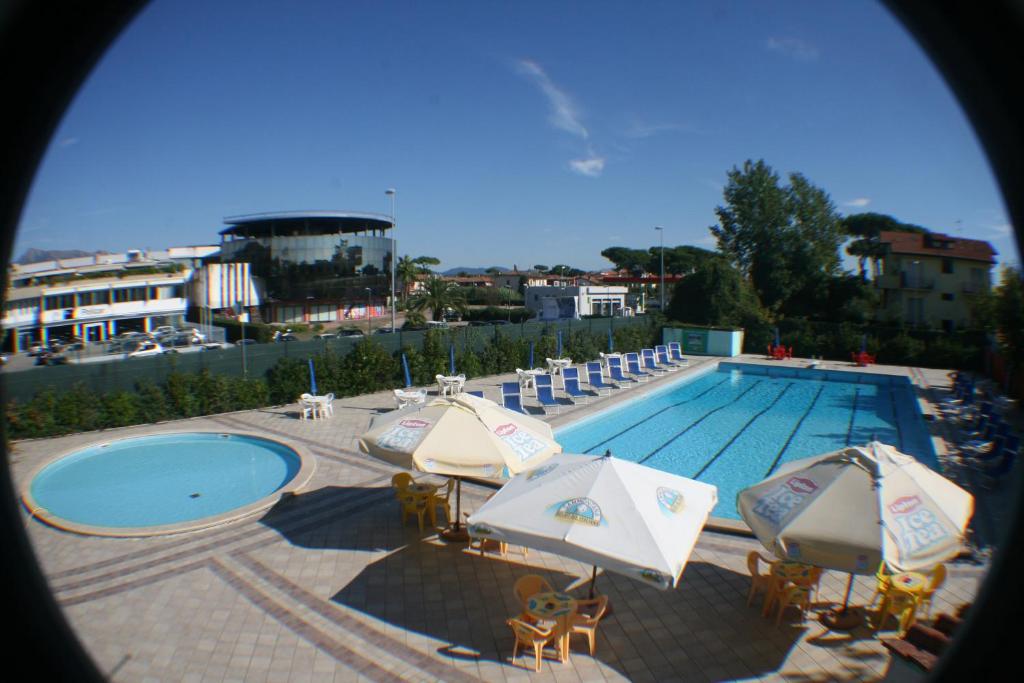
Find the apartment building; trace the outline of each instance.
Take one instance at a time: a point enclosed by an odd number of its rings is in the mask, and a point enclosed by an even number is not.
[[[880,319],[901,320],[913,325],[924,326],[950,331],[971,325],[971,297],[991,290],[991,271],[997,251],[986,241],[961,238],[938,233],[913,233],[884,231],[880,233],[883,254],[874,284],[881,294]]]

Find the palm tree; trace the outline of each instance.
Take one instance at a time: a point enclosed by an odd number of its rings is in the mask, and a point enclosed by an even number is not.
[[[411,285],[422,271],[422,266],[409,256],[407,255],[400,258],[396,263],[396,274],[402,283],[402,296],[403,302],[406,301]]]
[[[431,312],[432,318],[435,322],[441,320],[446,308],[452,308],[464,314],[466,310],[465,296],[458,285],[435,276],[430,278],[425,282],[424,287],[411,297],[408,302],[408,309],[415,312],[422,312],[428,308]]]

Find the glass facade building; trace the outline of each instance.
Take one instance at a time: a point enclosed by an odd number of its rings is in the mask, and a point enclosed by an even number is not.
[[[390,275],[392,254],[391,218],[378,214],[324,211],[262,214],[224,219],[229,227],[221,232],[221,262],[249,262],[253,278],[258,278],[264,289],[262,316],[268,322],[300,323],[327,323],[381,315],[386,310],[391,289]]]

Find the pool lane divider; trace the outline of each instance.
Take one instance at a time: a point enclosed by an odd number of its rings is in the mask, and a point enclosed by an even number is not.
[[[904,453],[908,452],[904,448],[904,441],[902,431],[900,425],[900,415],[899,411],[900,405],[897,400],[896,387],[891,384],[889,388],[890,402],[893,413],[893,419],[898,441],[898,450]]]
[[[689,478],[698,479],[755,421],[774,407],[781,399],[795,384],[794,382],[789,382],[770,404],[757,413],[746,422],[741,429],[734,434],[725,445],[706,462],[697,473]]]
[[[783,455],[790,445],[803,423],[809,415],[818,401],[824,390],[826,384],[822,383],[810,404],[796,424],[783,446],[779,451],[768,469],[762,479],[767,478],[777,467]]]
[[[687,432],[718,411],[741,400],[744,396],[760,384],[763,383],[763,380],[757,380],[737,397],[709,411],[665,442],[656,449],[637,461],[641,465],[673,442],[677,440]]]
[[[860,388],[856,387],[854,392],[853,403],[850,416],[846,438],[846,446],[849,446],[851,441],[853,428],[859,399]]]
[[[620,431],[595,445],[586,448],[583,452],[587,454],[599,449],[606,444],[633,429],[644,424],[658,415],[664,412],[696,400],[702,397],[720,386],[726,382],[730,381],[731,377],[726,378],[695,396],[669,405]]]

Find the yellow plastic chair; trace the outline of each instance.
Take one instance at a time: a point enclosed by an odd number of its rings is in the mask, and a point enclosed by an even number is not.
[[[577,601],[578,609],[573,618],[569,636],[580,634],[587,635],[590,655],[594,656],[596,645],[596,631],[599,622],[606,612],[608,604],[608,597],[600,594],[597,598]]]
[[[402,472],[394,475],[392,478],[392,486],[398,491],[403,491],[409,487],[414,481],[413,477],[408,472]]]
[[[424,529],[425,516],[428,514],[428,502],[426,497],[404,494],[399,499],[402,506],[402,520],[403,525],[410,514],[417,517],[420,532],[422,533]]]
[[[446,523],[451,523],[451,516],[450,497],[454,487],[454,480],[449,478],[443,486],[439,487],[437,491],[431,496],[432,505],[439,507],[444,511],[445,519]]]
[[[868,604],[868,607],[874,605],[877,600],[888,592],[891,587],[891,575],[884,560],[880,564],[875,575],[877,583],[875,592],[871,600]]]
[[[799,609],[802,624],[805,619],[805,613],[810,605],[811,586],[791,584],[778,592],[775,598],[778,602],[778,609],[775,622],[777,626],[781,620],[781,616],[787,607],[794,606]]]
[[[929,620],[932,603],[932,599],[936,591],[944,585],[947,574],[946,566],[940,563],[933,568],[930,573],[930,579],[929,586],[923,590],[918,599],[918,606],[925,608],[925,618]]]
[[[544,646],[556,638],[553,628],[545,628],[514,618],[510,618],[506,622],[514,632],[515,642],[512,657],[513,666],[520,646],[524,648],[532,647],[534,651],[536,672],[540,672]]]
[[[774,583],[774,578],[770,571],[764,574],[760,573],[759,567],[759,563],[763,562],[770,567],[771,561],[765,558],[756,551],[751,551],[747,556],[747,563],[751,576],[751,585],[748,594],[747,606],[750,605],[756,593],[763,590],[766,595],[765,599],[768,600]]]
[[[895,590],[891,590],[887,596],[886,612],[878,614],[874,630],[880,630],[890,615],[895,616],[900,626],[896,637],[902,637],[916,620],[916,613],[918,602],[914,595]]]
[[[555,590],[542,576],[534,574],[529,574],[523,576],[516,580],[513,590],[517,599],[525,611],[529,598],[538,593],[551,592]]]

